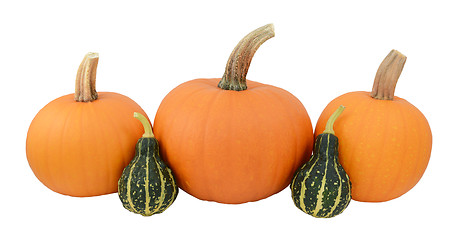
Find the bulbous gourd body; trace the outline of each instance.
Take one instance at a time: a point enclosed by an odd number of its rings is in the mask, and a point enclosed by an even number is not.
[[[161,213],[167,209],[172,204],[176,198],[178,193],[178,189],[171,171],[161,159],[159,152],[159,146],[157,140],[153,138],[140,138],[137,143],[136,148],[136,153],[134,158],[124,170],[118,182],[118,193],[124,207],[129,211],[140,214],[144,216],[150,216],[154,214]]]
[[[291,185],[292,197],[296,206],[303,211],[315,217],[325,218],[335,216],[343,212],[348,205],[351,199],[351,183],[345,171],[338,161],[338,138],[332,134],[325,133],[318,136],[315,142],[314,152],[310,160],[301,167],[296,173]]]

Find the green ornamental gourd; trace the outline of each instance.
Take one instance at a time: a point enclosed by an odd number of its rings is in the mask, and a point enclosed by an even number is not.
[[[351,199],[351,183],[347,174],[339,162],[338,155],[338,138],[334,135],[333,126],[334,122],[344,109],[341,105],[332,115],[329,119],[323,133],[317,136],[314,147],[313,154],[308,162],[303,165],[296,173],[291,184],[291,192],[294,203],[299,209],[308,214],[318,218],[326,218],[333,217],[343,212],[348,205]]]
[[[124,208],[132,212],[140,214],[144,216],[150,216],[164,211],[173,203],[177,196],[178,192],[178,188],[174,179],[172,172],[162,160],[159,153],[159,146],[158,142],[154,137],[150,123],[145,116],[136,112],[133,116],[141,121],[144,127],[145,133],[138,141],[136,145],[136,151],[135,156],[124,170],[118,182],[118,194]]]

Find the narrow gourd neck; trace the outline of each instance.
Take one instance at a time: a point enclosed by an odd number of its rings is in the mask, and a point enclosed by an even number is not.
[[[392,50],[381,63],[376,74],[371,95],[374,99],[383,100],[393,100],[396,85],[405,64],[407,57],[402,54],[396,50]]]
[[[82,62],[79,67],[77,74],[75,88],[75,93],[74,97],[75,101],[82,102],[91,102],[97,99],[98,95],[95,88],[96,77],[96,73],[98,62],[99,57],[98,53],[89,53],[85,55],[85,56]]]
[[[154,138],[154,134],[153,133],[152,128],[149,121],[148,120],[145,116],[137,112],[135,112],[134,115],[135,118],[139,120],[142,124],[144,128],[144,133],[142,137],[143,138]]]
[[[341,105],[330,117],[327,122],[326,125],[325,129],[323,133],[327,133],[335,135],[333,128],[334,123],[336,120],[344,110],[345,108],[345,107]]]
[[[273,24],[268,24],[253,31],[244,37],[237,45],[232,52],[228,60],[224,74],[221,80],[218,85],[219,88],[226,90],[242,91],[247,89],[246,78],[251,61],[255,53],[260,46],[267,40],[274,37],[274,28]]]

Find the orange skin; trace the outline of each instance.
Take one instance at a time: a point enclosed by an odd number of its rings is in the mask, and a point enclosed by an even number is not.
[[[397,97],[392,100],[378,100],[371,97],[369,92],[351,92],[338,97],[328,104],[322,113],[316,125],[315,136],[322,132],[330,115],[341,105],[347,108],[336,121],[334,127],[335,134],[339,139],[339,156],[340,162],[349,176],[352,183],[352,198],[357,201],[372,202],[382,202],[396,198],[404,194],[414,187],[421,178],[429,161],[432,143],[432,136],[429,124],[423,114],[414,106],[404,99]]]
[[[117,192],[117,183],[125,166],[130,162],[134,155],[136,141],[143,135],[143,128],[140,122],[133,117],[133,112],[145,113],[135,102],[127,97],[117,93],[105,92],[100,92],[98,99],[92,102],[74,102],[74,94],[65,95],[52,101],[39,111],[31,123],[27,136],[26,148],[27,158],[32,169],[37,178],[45,185],[52,190],[62,194],[81,197],[94,196]]]
[[[222,90],[217,86],[220,79],[197,79],[179,85],[166,96],[160,105],[154,121],[154,133],[159,142],[162,156],[173,170],[179,185],[183,190],[200,199],[225,203],[241,203],[263,199],[280,191],[288,185],[296,169],[309,158],[313,145],[313,132],[310,119],[304,107],[298,99],[283,89],[247,80],[248,89],[243,91]]]

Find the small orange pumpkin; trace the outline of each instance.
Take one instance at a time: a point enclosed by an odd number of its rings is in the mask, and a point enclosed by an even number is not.
[[[200,199],[225,203],[241,203],[263,199],[280,191],[288,185],[295,171],[311,153],[313,144],[313,131],[309,116],[301,102],[294,96],[281,88],[246,80],[246,76],[250,62],[255,52],[262,43],[274,36],[273,26],[269,24],[253,31],[240,41],[233,51],[228,61],[224,76],[220,79],[197,79],[183,83],[171,91],[161,102],[154,121],[154,132],[161,146],[162,155],[174,172],[178,182],[178,186],[190,194]]]
[[[322,113],[316,125],[315,135],[320,134],[324,129],[328,118],[338,106],[343,105],[347,107],[347,111],[336,122],[334,128],[337,136],[340,140],[339,156],[340,162],[349,176],[352,183],[352,198],[359,201],[372,202],[380,202],[390,200],[399,197],[414,187],[421,178],[429,162],[432,143],[432,135],[428,122],[422,113],[414,106],[404,99],[394,96],[395,87],[407,57],[394,50],[389,53],[380,66],[376,75],[372,92],[351,92],[338,97],[328,104]]]
[[[93,196],[117,192],[117,182],[124,168],[134,156],[134,151],[137,140],[143,133],[143,127],[137,120],[132,117],[133,112],[139,112],[145,115],[144,111],[131,99],[118,93],[108,92],[97,93],[95,89],[95,81],[98,58],[98,53],[89,53],[85,57],[78,71],[76,82],[76,92],[53,100],[40,110],[31,123],[27,134],[26,147],[27,158],[31,168],[38,179],[46,186],[56,192],[67,195],[80,197]]]

